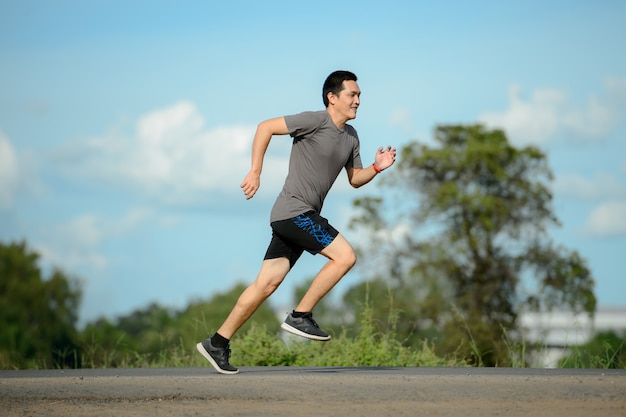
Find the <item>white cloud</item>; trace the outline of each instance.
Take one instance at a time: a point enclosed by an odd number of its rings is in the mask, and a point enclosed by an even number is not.
[[[389,117],[389,124],[393,127],[398,127],[404,132],[408,134],[412,134],[414,130],[411,115],[408,109],[402,108],[397,108],[392,111]]]
[[[543,90],[534,92],[530,102],[524,102],[521,97],[521,87],[514,85],[509,88],[509,109],[503,113],[486,113],[480,116],[479,120],[489,125],[504,128],[510,136],[512,141],[526,141],[532,143],[540,143],[553,135],[557,128],[555,109],[562,106],[565,101],[565,97],[557,91],[551,90]]]
[[[592,211],[586,223],[585,229],[590,235],[598,237],[609,237],[626,236],[626,202],[622,201],[615,201],[601,204]]]
[[[605,90],[601,96],[591,95],[582,108],[577,108],[571,101],[565,92],[552,89],[541,89],[533,91],[529,99],[525,99],[522,95],[521,86],[513,85],[509,88],[509,108],[503,112],[486,112],[479,116],[479,120],[489,126],[502,128],[506,131],[512,142],[519,144],[542,144],[554,139],[560,135],[567,135],[567,139],[588,140],[599,140],[604,138],[618,127],[624,120],[624,108],[626,104],[626,77],[606,78],[604,85]]]
[[[43,231],[44,235],[36,249],[47,263],[71,270],[75,270],[84,267],[100,269],[105,268],[108,264],[108,258],[99,252],[99,248],[103,241],[120,237],[128,234],[141,225],[154,218],[153,210],[144,208],[136,208],[127,211],[122,217],[109,218],[92,214],[88,214],[77,217],[67,222],[53,226]]]
[[[187,204],[210,199],[211,191],[222,191],[228,193],[240,193],[239,184],[250,168],[251,148],[255,127],[247,126],[230,126],[207,129],[203,118],[194,105],[186,101],[148,113],[137,121],[134,135],[128,138],[113,135],[66,144],[55,152],[54,161],[62,172],[73,177],[93,179],[133,188],[134,192],[156,198],[164,202],[175,204]],[[274,139],[265,157],[262,185],[264,189],[280,187],[287,170],[287,154],[291,141]]]
[[[92,250],[86,250],[83,248],[71,250],[64,250],[57,247],[45,244],[37,244],[35,248],[45,262],[56,267],[59,267],[64,270],[69,270],[73,271],[83,266],[99,269],[105,268],[108,263],[107,259],[101,254]]]
[[[13,202],[18,180],[18,163],[16,154],[8,137],[1,132],[0,133],[0,208],[7,208],[11,206]]]
[[[609,99],[612,102],[617,104],[622,105],[626,104],[626,75],[621,77],[607,77],[604,82],[604,86],[607,92]]]
[[[560,174],[556,176],[554,189],[556,194],[566,197],[571,197],[586,200],[617,199],[626,198],[626,184],[614,175],[607,173],[597,173],[590,179],[575,173]]]
[[[626,235],[626,183],[620,178],[614,175],[602,172],[596,174],[590,179],[574,173],[561,175],[557,175],[555,183],[555,193],[563,197],[569,197],[577,199],[598,202],[588,215],[584,228],[585,233],[590,236],[602,238]]]

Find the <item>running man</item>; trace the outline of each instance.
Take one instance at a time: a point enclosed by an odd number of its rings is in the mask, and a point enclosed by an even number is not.
[[[259,188],[264,156],[273,135],[290,135],[293,139],[288,175],[271,211],[270,218],[272,237],[256,280],[244,290],[227,318],[214,335],[197,344],[197,349],[219,373],[236,374],[239,370],[230,364],[230,340],[235,333],[279,286],[304,251],[325,256],[329,260],[318,273],[302,299],[281,325],[284,330],[303,337],[320,341],[330,340],[331,336],[319,328],[312,316],[313,308],[356,263],[356,255],[350,243],[320,214],[326,196],[342,169],[346,170],[349,183],[356,188],[363,186],[395,162],[396,149],[389,146],[385,149],[379,148],[375,154],[374,163],[364,168],[361,161],[359,140],[356,130],[346,122],[356,118],[361,93],[356,75],[348,71],[335,71],[328,76],[323,86],[323,100],[326,110],[305,112],[263,121],[258,126],[253,140],[251,169],[242,182],[241,188],[247,200],[252,199]]]

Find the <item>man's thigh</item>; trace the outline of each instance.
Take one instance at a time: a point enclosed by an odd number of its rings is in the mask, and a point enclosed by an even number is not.
[[[356,256],[353,248],[349,242],[345,238],[342,234],[338,234],[331,243],[322,250],[319,253],[328,258],[333,260],[346,259],[346,260],[351,259],[356,260]]]

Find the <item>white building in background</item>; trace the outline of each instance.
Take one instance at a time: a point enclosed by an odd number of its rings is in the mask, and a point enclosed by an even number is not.
[[[570,347],[578,346],[584,344],[593,338],[598,332],[613,331],[618,335],[626,333],[626,307],[618,308],[599,308],[592,319],[585,313],[576,315],[570,312],[557,311],[548,313],[525,313],[521,315],[519,323],[526,342],[544,344],[544,349],[536,354],[534,366],[540,366],[549,368],[557,366],[559,361],[567,352]]]

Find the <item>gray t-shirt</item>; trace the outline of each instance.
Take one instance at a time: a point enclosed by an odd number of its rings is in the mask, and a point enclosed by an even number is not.
[[[343,130],[338,129],[327,111],[305,112],[284,117],[290,134],[293,138],[293,144],[290,157],[289,170],[282,190],[278,196],[270,215],[270,222],[288,219],[308,211],[314,210],[320,213],[325,198],[337,177],[343,168],[362,168],[359,140],[356,130],[351,126],[346,124]]]

